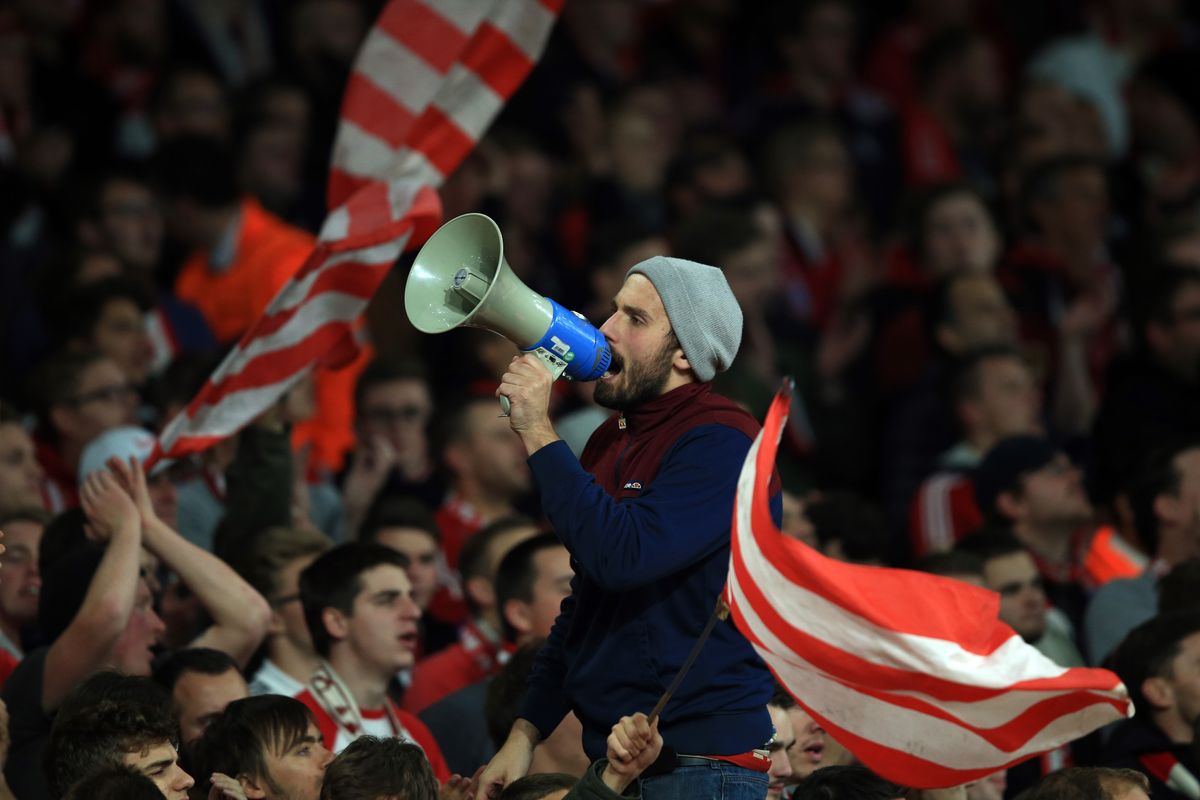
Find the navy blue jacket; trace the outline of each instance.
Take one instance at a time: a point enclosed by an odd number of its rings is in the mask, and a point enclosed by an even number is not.
[[[576,574],[571,593],[534,665],[522,715],[547,737],[566,713],[573,709],[583,725],[585,753],[593,760],[603,756],[610,727],[623,715],[650,711],[682,665],[704,627],[725,584],[730,556],[730,528],[736,483],[759,423],[731,402],[712,393],[709,384],[690,384],[672,391],[623,416],[614,415],[596,431],[579,461],[564,442],[554,442],[528,459],[547,514],[571,555]],[[736,755],[764,745],[773,732],[766,706],[773,692],[773,678],[741,633],[729,621],[719,623],[680,688],[662,714],[660,729],[666,744],[684,755]],[[781,510],[778,492],[772,497],[772,512],[778,524]]]

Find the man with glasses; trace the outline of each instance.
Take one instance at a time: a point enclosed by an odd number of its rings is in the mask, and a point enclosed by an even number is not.
[[[249,687],[251,695],[277,694],[292,697],[301,693],[319,664],[305,620],[299,594],[299,575],[320,555],[330,549],[332,543],[322,535],[310,529],[275,527],[262,532],[237,558],[236,567],[248,583],[267,599],[271,609],[271,616],[263,646],[265,657],[256,673],[250,678]]]
[[[48,491],[61,498],[63,508],[78,505],[76,477],[83,451],[90,442],[106,431],[134,422],[137,405],[137,392],[120,366],[97,350],[80,349],[61,352],[47,363],[39,375],[40,400],[39,407],[40,426],[36,436],[38,461],[47,477]]]
[[[383,490],[390,495],[416,496],[429,508],[437,507],[443,500],[444,488],[436,477],[427,434],[433,403],[425,371],[419,364],[379,358],[369,364],[358,379],[354,392],[356,446],[343,480],[343,497],[348,531],[358,531],[372,502]]]

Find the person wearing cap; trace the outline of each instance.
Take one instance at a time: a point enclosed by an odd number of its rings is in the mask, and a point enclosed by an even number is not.
[[[1020,434],[1000,441],[989,451],[975,473],[974,484],[976,499],[984,518],[1004,525],[1032,553],[1044,581],[1048,597],[1081,630],[1083,612],[1090,592],[1115,579],[1137,577],[1146,567],[1147,559],[1121,539],[1113,527],[1093,524],[1093,509],[1082,483],[1080,471],[1047,437]]]
[[[534,746],[572,710],[582,723],[584,750],[593,761],[605,755],[605,739],[621,710],[650,712],[680,669],[704,628],[724,584],[730,556],[730,520],[739,470],[760,426],[746,411],[712,392],[710,381],[733,362],[741,340],[742,312],[719,268],[657,255],[632,267],[613,303],[613,313],[600,329],[612,349],[612,365],[595,387],[595,401],[617,412],[596,430],[578,461],[549,422],[550,374],[529,353],[514,359],[498,390],[512,405],[510,424],[524,443],[545,511],[572,558],[576,578],[548,640],[537,656],[522,709],[509,737],[477,781],[477,797],[493,797],[528,770]],[[661,715],[660,728],[665,754],[640,784],[643,798],[765,798],[770,764],[765,748],[773,730],[767,708],[775,684],[765,666],[730,622],[720,623]],[[772,512],[778,525],[781,511],[778,485],[772,489]]]

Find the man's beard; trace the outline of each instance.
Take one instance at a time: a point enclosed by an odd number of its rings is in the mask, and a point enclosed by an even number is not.
[[[645,362],[627,363],[614,352],[613,359],[620,369],[615,381],[610,383],[597,382],[594,393],[594,401],[600,405],[617,411],[628,411],[661,395],[671,375],[675,349],[679,346],[669,340],[655,356]],[[616,381],[622,382],[619,387]]]

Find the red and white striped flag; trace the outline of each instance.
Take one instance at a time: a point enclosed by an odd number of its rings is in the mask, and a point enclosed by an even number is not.
[[[736,624],[789,693],[836,739],[872,770],[890,780],[916,788],[944,788],[967,783],[1063,744],[1133,712],[1125,687],[1113,673],[1097,669],[1067,669],[1055,665],[998,619],[999,599],[995,593],[948,578],[903,570],[852,565],[832,560],[779,532],[768,513],[768,486],[791,393],[786,387],[775,399],[743,466],[735,503],[731,562],[725,596]]]
[[[164,428],[150,461],[197,453],[240,430],[317,366],[335,367],[353,360],[358,350],[353,329],[362,312],[400,253],[425,241],[441,221],[442,209],[435,190],[470,151],[539,58],[563,0],[390,0],[363,44],[347,86],[330,171],[327,217],[311,255],[211,376],[187,408]]]

